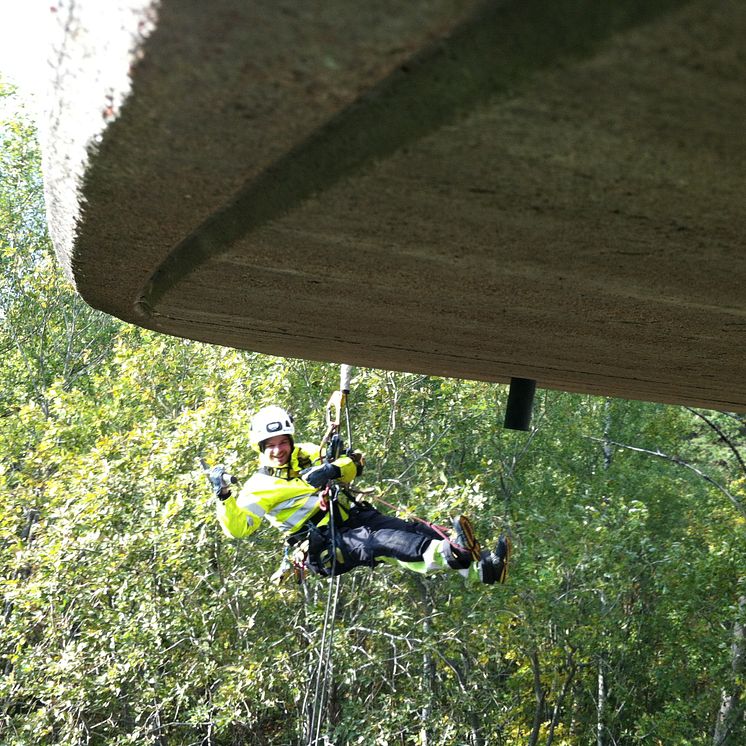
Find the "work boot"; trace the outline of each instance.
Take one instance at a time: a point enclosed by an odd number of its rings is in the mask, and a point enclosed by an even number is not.
[[[470,566],[472,562],[472,554],[466,549],[459,546],[454,542],[452,542],[448,539],[445,539],[440,542],[440,552],[447,565],[452,569],[459,570],[467,570]]]
[[[482,551],[478,567],[480,580],[485,584],[504,583],[507,578],[509,562],[512,548],[511,543],[509,538],[503,535],[499,538],[494,550],[490,552]]]
[[[473,559],[478,562],[481,557],[480,545],[474,534],[473,528],[469,518],[464,515],[460,515],[453,520],[453,530],[455,543],[467,550]]]
[[[479,544],[474,535],[470,520],[466,516],[460,515],[453,522],[453,534],[454,540],[445,540],[442,545],[442,553],[449,567],[453,569],[462,570],[468,569],[472,562],[480,560],[480,549]]]

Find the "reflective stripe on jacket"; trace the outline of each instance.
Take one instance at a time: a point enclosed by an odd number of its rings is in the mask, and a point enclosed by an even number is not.
[[[222,502],[218,501],[216,509],[218,520],[226,535],[233,538],[240,538],[254,533],[263,518],[285,533],[291,533],[299,529],[310,517],[319,512],[319,494],[299,476],[301,469],[321,463],[319,446],[302,442],[294,447],[288,466],[278,468],[262,467],[245,483],[237,497],[232,496]],[[356,464],[348,457],[344,456],[333,462],[341,469],[340,481],[351,482],[357,474]]]

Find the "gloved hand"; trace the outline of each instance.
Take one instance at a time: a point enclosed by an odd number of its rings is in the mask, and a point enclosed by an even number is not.
[[[348,455],[355,464],[356,466],[356,475],[360,476],[363,472],[365,464],[365,457],[363,453],[359,451],[348,451]]]
[[[230,475],[222,465],[217,465],[208,471],[208,478],[212,486],[214,494],[218,499],[223,500],[227,499],[232,494],[229,485],[237,483],[236,477]]]
[[[341,474],[339,467],[332,463],[326,463],[319,466],[311,467],[301,471],[301,477],[310,485],[318,490],[324,489],[330,480],[339,478]]]
[[[326,461],[330,463],[336,460],[345,450],[343,440],[339,434],[335,433],[330,440],[326,450]]]

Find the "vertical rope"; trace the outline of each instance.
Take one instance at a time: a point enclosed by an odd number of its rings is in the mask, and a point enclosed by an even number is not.
[[[314,701],[312,706],[311,727],[309,746],[314,746],[320,742],[325,713],[328,703],[328,692],[333,670],[333,653],[334,631],[340,591],[340,576],[336,576],[336,537],[334,507],[336,499],[336,487],[332,487],[335,492],[329,499],[329,521],[331,538],[332,556],[331,574],[323,624],[314,684]]]
[[[332,557],[329,583],[316,665],[304,698],[302,711],[306,713],[308,706],[308,697],[313,687],[313,697],[308,726],[308,746],[315,746],[321,743],[321,734],[327,713],[329,689],[333,673],[333,654],[334,632],[342,579],[336,574],[337,554],[335,507],[339,487],[333,484],[328,501]],[[341,364],[339,390],[333,395],[327,407],[327,432],[322,441],[322,447],[335,430],[339,430],[342,411],[344,411],[348,442],[352,439],[347,397],[350,391],[351,366]],[[330,416],[333,406],[337,408],[335,419]]]

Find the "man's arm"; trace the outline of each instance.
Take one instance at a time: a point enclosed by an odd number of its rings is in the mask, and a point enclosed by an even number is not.
[[[257,516],[238,507],[235,496],[229,496],[224,500],[216,499],[216,515],[218,520],[225,535],[230,538],[242,538],[250,535],[257,529],[261,519]]]
[[[352,482],[362,471],[362,465],[348,456],[344,455],[336,459],[333,463],[340,471],[340,476],[337,478],[346,483]],[[312,462],[312,464],[318,464],[322,459],[322,455],[318,446],[310,443],[299,443],[298,450],[300,457],[304,457]],[[358,457],[362,460],[362,454]]]

